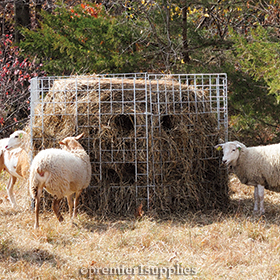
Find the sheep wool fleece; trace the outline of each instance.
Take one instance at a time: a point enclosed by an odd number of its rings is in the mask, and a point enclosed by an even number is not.
[[[247,147],[240,143],[243,147],[242,148],[238,159],[234,168],[236,174],[242,183],[255,186],[259,184],[263,185],[265,188],[270,189],[276,191],[280,191],[280,144],[274,144],[265,146]]]
[[[58,199],[60,199],[78,190],[84,189],[89,185],[91,177],[90,158],[84,150],[77,150],[74,152],[70,152],[59,149],[47,149],[39,152],[35,157],[30,168],[31,172],[30,177],[30,193],[35,198],[38,188],[45,188],[47,191]],[[44,185],[41,185],[41,178],[45,176],[46,180]]]

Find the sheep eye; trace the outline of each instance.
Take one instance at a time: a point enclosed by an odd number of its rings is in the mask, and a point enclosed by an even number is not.
[[[233,152],[237,150],[235,149],[232,150]]]
[[[18,136],[15,136],[15,138],[18,138]]]

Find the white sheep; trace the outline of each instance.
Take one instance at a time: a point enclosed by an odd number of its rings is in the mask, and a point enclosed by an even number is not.
[[[31,195],[35,200],[35,223],[34,228],[39,228],[39,209],[40,197],[44,187],[54,198],[52,207],[57,218],[61,223],[64,220],[59,212],[59,204],[62,198],[67,197],[70,213],[70,217],[75,217],[77,212],[77,206],[79,197],[83,190],[88,187],[91,179],[91,168],[90,159],[86,152],[78,141],[84,134],[81,134],[76,137],[68,137],[59,143],[63,149],[48,149],[40,151],[35,157],[30,168],[29,187]],[[74,199],[74,211],[72,211],[73,207],[73,197]]]
[[[25,150],[19,147],[20,145],[9,146],[7,150],[9,141],[15,137],[20,139],[21,143],[25,137],[26,132],[22,131],[17,131],[11,134],[10,138],[5,138],[0,140],[0,172],[3,170],[7,171],[10,175],[10,177],[7,185],[7,189],[8,197],[13,208],[17,207],[16,201],[14,197],[13,188],[15,184],[17,179],[27,179],[29,174],[28,175],[30,163],[29,162],[29,158]]]
[[[11,150],[17,148],[21,148],[27,151],[27,134],[26,132],[22,130],[17,130],[19,131],[16,131],[10,135],[6,142],[5,148],[8,150]]]
[[[222,160],[225,165],[232,169],[239,179],[241,183],[254,186],[254,212],[260,210],[260,214],[265,214],[264,203],[264,188],[274,191],[280,192],[280,144],[276,144],[264,146],[248,147],[237,141],[229,142],[215,146],[216,149],[223,148],[223,156]],[[259,201],[260,208],[257,206]]]

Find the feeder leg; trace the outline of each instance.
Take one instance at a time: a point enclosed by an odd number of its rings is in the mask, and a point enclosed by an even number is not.
[[[254,213],[257,213],[258,211],[259,194],[258,193],[258,186],[255,186],[254,189]]]

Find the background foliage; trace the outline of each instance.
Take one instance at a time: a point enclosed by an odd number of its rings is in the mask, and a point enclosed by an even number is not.
[[[18,47],[14,46],[12,40],[12,35],[7,35],[0,37],[0,82],[1,86],[0,97],[0,128],[4,134],[10,134],[15,128],[19,129],[24,125],[28,118],[29,114],[29,80],[32,78],[43,74],[42,70],[40,70],[40,65],[37,64],[34,59],[25,58],[20,55]]]
[[[68,0],[61,2],[53,0],[35,0],[33,1],[23,1],[29,9],[24,16],[29,18],[20,30],[20,60],[29,59],[35,65],[40,65],[47,75],[63,75],[87,73],[128,72],[198,73],[220,72],[227,73],[228,79],[231,138],[242,140],[248,145],[278,142],[279,128],[279,84],[278,79],[280,9],[278,1],[259,1],[216,0],[212,1],[162,0],[90,1]],[[0,4],[0,17],[2,21],[2,35],[14,35],[18,29],[18,15],[13,13],[13,5],[8,1]],[[3,126],[7,123],[7,116],[13,115],[13,108],[2,107]],[[4,98],[7,91],[1,87],[0,95]],[[35,74],[42,75],[41,70],[37,69]],[[19,1],[15,1],[14,5],[19,5]]]
[[[141,52],[136,50],[136,42],[138,35],[128,23],[122,21],[122,17],[118,19],[109,15],[100,4],[83,4],[70,7],[60,4],[52,13],[42,12],[42,22],[39,28],[33,31],[26,28],[22,31],[25,38],[20,45],[25,54],[31,54],[35,52],[38,57],[43,63],[45,70],[53,75],[69,75],[75,73],[129,72],[134,70],[139,71],[144,65],[144,61],[141,56]]]

